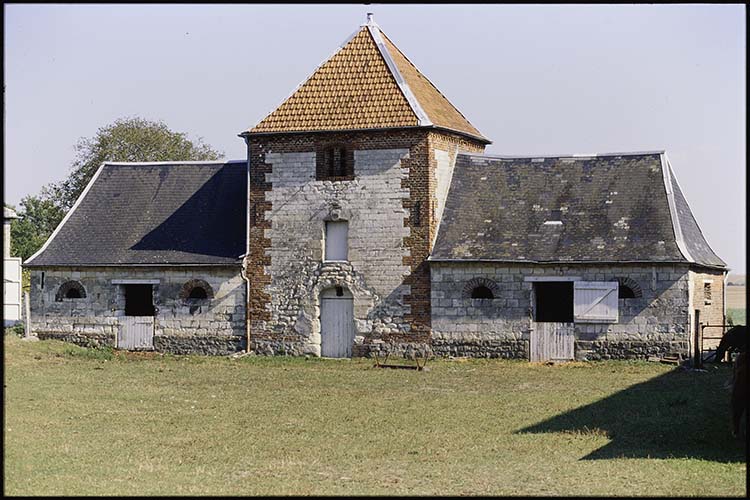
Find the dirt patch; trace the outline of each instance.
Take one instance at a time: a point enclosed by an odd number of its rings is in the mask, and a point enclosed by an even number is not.
[[[163,353],[152,351],[115,351],[118,356],[123,357],[127,360],[144,360],[157,359],[163,357]]]

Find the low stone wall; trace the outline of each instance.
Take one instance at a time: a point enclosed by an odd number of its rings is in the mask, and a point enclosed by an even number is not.
[[[115,334],[73,332],[69,333],[49,332],[38,332],[37,337],[41,340],[56,340],[90,348],[111,347],[115,347]]]
[[[646,359],[651,356],[656,356],[660,357],[666,354],[682,354],[684,359],[688,352],[688,340],[683,341],[575,341],[575,356],[576,360],[594,361],[616,359]]]
[[[191,354],[214,355],[228,355],[245,350],[246,346],[246,337],[232,336],[206,336],[194,335],[190,336],[176,335],[169,336],[163,335],[154,338],[154,350],[178,355]]]

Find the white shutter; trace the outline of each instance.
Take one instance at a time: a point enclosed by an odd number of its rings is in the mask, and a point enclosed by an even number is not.
[[[576,281],[574,284],[574,321],[583,323],[587,322],[594,323],[600,322],[615,323],[618,321],[618,282]]]
[[[346,261],[348,258],[348,222],[344,221],[331,221],[325,223],[326,234],[325,235],[325,261]]]

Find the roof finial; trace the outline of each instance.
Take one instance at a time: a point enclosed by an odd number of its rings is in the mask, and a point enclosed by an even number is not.
[[[370,12],[368,12],[367,15],[367,24],[370,25],[374,25],[375,23],[374,18],[374,14]]]

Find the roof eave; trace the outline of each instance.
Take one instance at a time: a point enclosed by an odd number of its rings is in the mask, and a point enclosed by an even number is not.
[[[647,260],[649,259],[635,260],[543,260],[521,259],[505,259],[483,258],[454,258],[432,257],[427,258],[428,262],[443,263],[463,263],[482,262],[504,264],[519,264],[550,265],[562,265],[573,264],[586,265],[609,264],[670,264],[695,265],[717,269],[726,269],[725,266],[714,265],[698,263],[685,260]]]
[[[240,137],[247,138],[260,136],[283,135],[287,134],[292,135],[315,133],[340,133],[363,132],[381,131],[404,130],[417,129],[446,131],[484,143],[486,145],[492,144],[492,141],[484,137],[475,135],[464,131],[449,128],[435,125],[415,125],[413,126],[385,127],[373,128],[358,128],[336,129],[314,130],[295,130],[273,131],[259,131],[247,130],[237,135]]]

